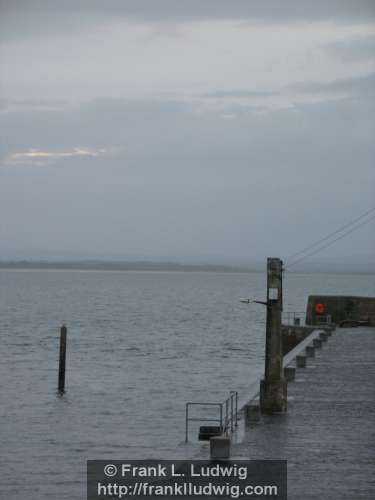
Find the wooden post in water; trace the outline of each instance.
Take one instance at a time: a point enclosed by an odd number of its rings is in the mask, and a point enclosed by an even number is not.
[[[283,304],[282,296],[283,292],[282,287],[282,261],[278,258],[267,258],[267,310],[266,333],[265,374],[260,387],[260,405],[262,413],[277,413],[286,411],[287,399],[287,385],[284,377],[283,364],[282,336],[281,329],[281,316]]]
[[[63,324],[60,330],[60,342],[59,363],[58,386],[58,391],[60,395],[64,394],[65,390],[65,377],[66,355],[66,351],[67,331],[67,327]]]

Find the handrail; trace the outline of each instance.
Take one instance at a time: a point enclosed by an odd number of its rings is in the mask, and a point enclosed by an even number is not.
[[[237,429],[238,423],[238,391],[231,391],[229,396],[224,403],[218,402],[187,402],[185,408],[185,442],[188,442],[189,430],[189,422],[193,421],[200,422],[215,422],[220,424],[221,431],[228,435],[229,431],[233,432],[235,426]],[[215,406],[219,408],[219,418],[189,417],[189,410],[190,406],[199,406],[204,407]],[[225,404],[225,416],[223,420],[223,407]]]
[[[299,326],[301,322],[301,319],[304,321],[306,313],[305,311],[283,311],[282,314],[282,318],[283,322],[285,320],[287,325],[291,325],[292,324],[297,325]],[[290,322],[292,318],[293,322]]]
[[[238,428],[238,391],[231,390],[229,396],[225,402],[226,412],[224,430],[225,434],[228,435],[230,429],[231,434],[234,430],[234,427]]]
[[[223,427],[223,403],[217,403],[209,402],[205,403],[197,402],[187,402],[185,409],[185,442],[188,443],[189,423],[190,421],[211,422],[219,422],[221,430]],[[189,417],[189,407],[194,405],[197,406],[215,406],[219,407],[220,411],[220,417],[221,418],[217,419],[197,418]]]
[[[332,320],[332,319],[331,315],[327,314],[328,315],[321,316],[317,316],[316,318],[317,322],[316,320],[317,325],[324,325],[331,324]]]

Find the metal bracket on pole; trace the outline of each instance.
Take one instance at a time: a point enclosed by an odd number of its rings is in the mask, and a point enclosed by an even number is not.
[[[269,306],[269,303],[267,302],[255,300],[252,300],[248,298],[240,298],[240,302],[248,304],[250,303],[254,303],[261,304],[267,306]]]

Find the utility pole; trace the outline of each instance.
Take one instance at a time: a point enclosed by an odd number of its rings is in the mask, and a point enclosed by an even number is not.
[[[286,411],[287,407],[287,384],[284,378],[283,369],[283,356],[281,326],[281,316],[283,305],[282,274],[283,270],[283,262],[278,258],[267,258],[267,300],[266,304],[267,308],[266,335],[265,372],[264,378],[260,384],[260,405],[262,413],[281,413]]]

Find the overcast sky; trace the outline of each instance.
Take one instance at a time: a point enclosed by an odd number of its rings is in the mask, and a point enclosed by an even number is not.
[[[268,1],[188,0],[82,1],[0,0],[0,235],[2,247],[0,257],[57,256],[216,262],[233,262],[264,259],[268,255],[286,257],[375,206],[375,2],[371,0],[304,0]],[[372,222],[318,257],[329,261],[375,254],[375,226]]]

